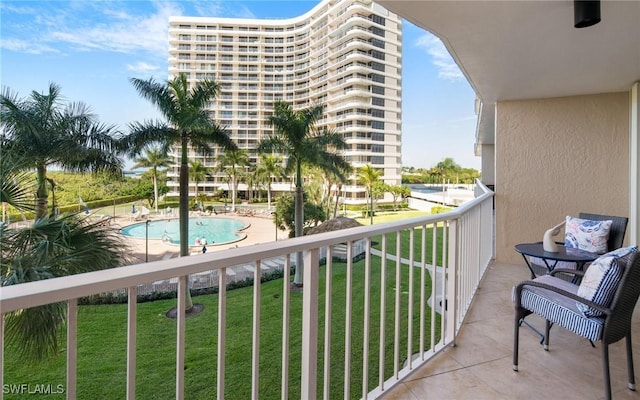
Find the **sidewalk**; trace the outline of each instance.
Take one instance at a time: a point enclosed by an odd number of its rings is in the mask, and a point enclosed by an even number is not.
[[[225,214],[223,218],[230,218],[239,220],[249,226],[243,232],[247,236],[243,239],[231,244],[211,245],[207,245],[207,252],[215,251],[232,247],[244,247],[256,244],[275,241],[276,235],[276,228],[271,218],[241,216],[233,214]],[[133,263],[143,263],[147,258],[149,262],[169,258],[178,257],[180,250],[179,245],[169,244],[159,239],[148,239],[148,253],[146,252],[147,246],[147,241],[143,239],[127,237],[126,241],[130,244],[132,252],[132,256],[137,260]],[[131,221],[128,215],[123,216],[118,216],[112,220],[112,224],[121,228],[136,223],[140,223],[145,221]],[[288,238],[288,231],[284,231],[278,230],[277,235],[279,241]],[[201,246],[191,246],[190,253],[195,253],[201,250]],[[158,220],[163,219],[158,217],[152,217],[152,220]],[[215,216],[201,218],[217,218]]]
[[[244,247],[256,244],[275,241],[276,235],[276,228],[271,218],[242,216],[231,214],[225,214],[223,218],[233,218],[241,221],[249,226],[243,232],[247,237],[237,242],[218,245],[207,245],[207,253],[234,247]],[[126,237],[126,241],[131,247],[131,254],[134,259],[133,264],[144,263],[146,258],[150,262],[159,260],[175,258],[179,256],[180,246],[166,243],[159,239],[152,239],[148,240],[130,237]],[[191,275],[189,284],[190,288],[201,288],[214,287],[218,285],[218,270],[210,270]],[[158,291],[163,292],[177,290],[178,277],[167,280],[158,281],[138,286],[138,294],[144,294]],[[255,265],[240,265],[226,270],[228,283],[254,277]],[[282,269],[284,265],[284,257],[262,260],[260,267],[263,273]],[[130,217],[126,215],[112,219],[112,225],[120,228],[145,221],[130,221]],[[201,246],[190,246],[190,253],[195,257],[201,254]],[[277,234],[278,240],[288,239],[288,232],[279,230]],[[152,220],[161,220],[162,218],[152,217]],[[200,218],[215,218],[215,216]]]

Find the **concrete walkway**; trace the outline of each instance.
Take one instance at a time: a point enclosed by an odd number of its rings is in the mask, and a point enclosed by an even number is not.
[[[217,251],[234,247],[245,247],[254,245],[259,243],[272,242],[276,240],[276,229],[271,217],[229,214],[213,216],[209,218],[230,218],[239,220],[249,226],[243,232],[247,236],[240,241],[219,245],[207,245],[207,252]],[[135,264],[160,260],[164,260],[179,257],[179,245],[169,244],[158,239],[149,240],[127,237],[126,240],[130,247],[130,253]],[[196,288],[218,287],[218,270],[212,270],[190,275],[190,288]],[[173,291],[177,290],[178,277],[167,280],[158,281],[138,286],[138,293],[143,294],[159,291]],[[226,269],[227,282],[240,281],[253,276],[255,269],[255,265],[239,265]],[[285,263],[284,256],[272,259],[262,260],[260,267],[263,273],[282,269]],[[142,221],[131,221],[130,216],[118,216],[111,223],[120,228]],[[191,256],[198,257],[201,253],[201,246],[191,246]],[[288,236],[288,231],[277,231],[278,240],[285,240]],[[151,220],[160,220],[163,218],[156,218],[152,217]]]
[[[425,263],[424,267],[431,277],[432,285],[435,289],[435,302],[432,303],[432,298],[427,299],[428,304],[433,304],[436,312],[441,313],[442,311],[441,303],[443,290],[442,285],[443,276],[442,267],[433,265]],[[372,248],[370,254],[382,257],[382,252],[376,249]],[[398,259],[395,255],[387,254],[387,259],[394,262]],[[420,269],[422,268],[422,261],[414,261],[413,266]],[[409,260],[401,257],[401,263],[407,265],[411,264]]]

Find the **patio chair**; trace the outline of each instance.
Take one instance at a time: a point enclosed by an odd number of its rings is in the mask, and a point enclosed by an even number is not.
[[[628,222],[628,218],[626,217],[610,216],[606,215],[595,214],[580,212],[578,218],[582,219],[600,221],[611,220],[612,224],[610,228],[607,244],[607,252],[620,248],[623,246],[624,239]],[[546,274],[548,271],[546,266],[542,260],[531,256],[529,260],[533,270],[538,276]],[[576,269],[576,264],[574,263],[560,261],[554,266],[559,269]]]
[[[515,319],[513,366],[514,371],[518,371],[518,353],[520,321],[527,315],[534,314],[541,316],[546,320],[544,343],[544,349],[548,351],[551,324],[558,324],[567,330],[590,340],[592,345],[597,341],[601,341],[605,397],[611,400],[611,389],[608,346],[626,337],[628,380],[629,389],[635,391],[635,384],[631,337],[631,321],[634,308],[640,294],[640,253],[634,252],[608,262],[613,273],[602,278],[590,301],[583,297],[584,293],[578,285],[554,276],[559,273],[569,273],[579,275],[589,275],[589,279],[593,278],[588,268],[586,272],[573,270],[554,270],[548,275],[542,276],[530,281],[525,281],[514,287]],[[599,266],[612,259],[606,255],[594,261],[590,267],[597,271]]]
[[[140,211],[135,211],[130,214],[130,221],[137,221],[139,218],[141,214]]]

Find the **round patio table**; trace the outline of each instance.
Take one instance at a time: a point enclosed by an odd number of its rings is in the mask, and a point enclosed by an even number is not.
[[[593,261],[598,258],[600,254],[588,252],[583,250],[572,248],[568,248],[558,243],[558,252],[552,252],[544,251],[542,242],[536,243],[525,243],[516,245],[515,250],[523,256],[525,262],[531,273],[532,279],[536,279],[536,275],[527,257],[536,257],[542,259],[549,272],[553,270],[559,261],[576,263],[578,270],[583,270],[585,264]]]

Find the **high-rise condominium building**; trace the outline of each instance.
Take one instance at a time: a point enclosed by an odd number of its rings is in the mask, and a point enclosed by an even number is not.
[[[356,168],[369,164],[381,172],[384,182],[394,185],[401,184],[401,19],[377,4],[367,0],[324,0],[305,14],[295,18],[274,20],[194,17],[171,17],[169,32],[169,72],[171,78],[183,72],[190,82],[213,78],[220,86],[220,93],[211,105],[211,115],[220,125],[225,126],[240,149],[246,150],[252,163],[260,163],[260,156],[255,150],[258,142],[272,131],[267,121],[277,100],[288,102],[297,110],[320,104],[324,106],[325,113],[317,126],[333,129],[343,134],[347,145],[342,155]],[[349,183],[343,186],[341,195],[346,203],[362,203],[366,197],[365,188],[357,184],[357,172],[353,172]],[[220,190],[230,190],[224,173],[220,172],[198,184],[198,191],[212,194]],[[284,178],[272,183],[274,193],[293,190],[293,180]],[[206,166],[215,168],[217,154],[207,156],[191,151],[190,158],[199,160]],[[179,168],[177,151],[175,167],[168,172],[171,179],[172,192],[177,193]],[[248,189],[245,182],[238,187],[240,193]],[[189,193],[196,193],[193,182]]]

